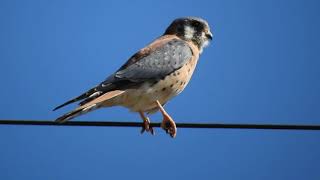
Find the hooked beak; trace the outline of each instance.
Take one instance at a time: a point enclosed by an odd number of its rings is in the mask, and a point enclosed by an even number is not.
[[[206,34],[206,37],[211,41],[213,37],[213,35],[209,30]]]

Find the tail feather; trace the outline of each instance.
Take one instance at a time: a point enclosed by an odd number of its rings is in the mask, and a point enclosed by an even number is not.
[[[60,117],[55,120],[55,122],[62,123],[67,121],[68,120],[69,120],[78,115],[81,115],[78,113],[81,113],[82,109],[77,109],[72,111],[68,113],[67,113]]]
[[[74,110],[70,111],[72,112],[67,113],[60,117],[55,120],[57,122],[62,123],[81,115],[89,112],[98,108],[102,106],[110,106],[114,105],[113,101],[111,99],[114,97],[118,96],[126,91],[116,90],[115,91],[111,91],[93,99],[89,102],[80,106]],[[107,101],[110,100],[112,101]],[[108,105],[106,104],[109,103]]]
[[[90,101],[85,103],[85,104],[80,105],[79,109],[80,108],[85,108],[90,106],[94,104],[99,104],[103,103],[104,104],[109,100],[115,97],[120,95],[126,91],[118,90],[114,90],[99,96],[94,99],[90,100]]]
[[[94,104],[88,107],[86,107],[78,108],[68,113],[67,113],[60,117],[55,120],[55,121],[59,123],[63,123],[69,120],[81,115],[89,112],[97,108],[97,106],[98,105]]]

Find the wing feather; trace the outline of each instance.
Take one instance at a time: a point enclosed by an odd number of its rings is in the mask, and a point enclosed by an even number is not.
[[[114,76],[116,80],[128,80],[133,82],[137,82],[149,80],[155,80],[164,78],[165,76],[182,67],[186,62],[190,60],[193,54],[191,49],[188,44],[184,41],[179,39],[172,39],[166,43],[161,46],[156,48],[147,55],[143,57],[137,61],[116,72]]]

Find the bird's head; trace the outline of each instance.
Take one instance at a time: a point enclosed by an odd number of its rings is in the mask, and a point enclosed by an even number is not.
[[[184,18],[179,18],[174,20],[166,30],[164,34],[167,35],[175,35],[184,40],[193,42],[199,49],[202,53],[202,49],[207,46],[212,39],[212,34],[209,27],[208,23],[204,20],[200,18],[194,17],[182,17]]]

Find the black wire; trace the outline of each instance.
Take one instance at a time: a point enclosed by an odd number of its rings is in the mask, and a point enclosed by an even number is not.
[[[176,123],[176,126],[180,128],[213,128],[236,129],[262,129],[285,130],[320,130],[320,125],[298,125],[294,124],[288,125],[290,124],[232,124],[212,123]],[[142,127],[142,122],[117,122],[107,121],[109,122],[103,121],[70,121],[63,123],[57,123],[53,121],[21,120],[0,120],[0,125],[33,125],[56,126],[100,126],[100,127],[104,126],[119,127]],[[161,123],[151,123],[151,127],[160,127]]]

